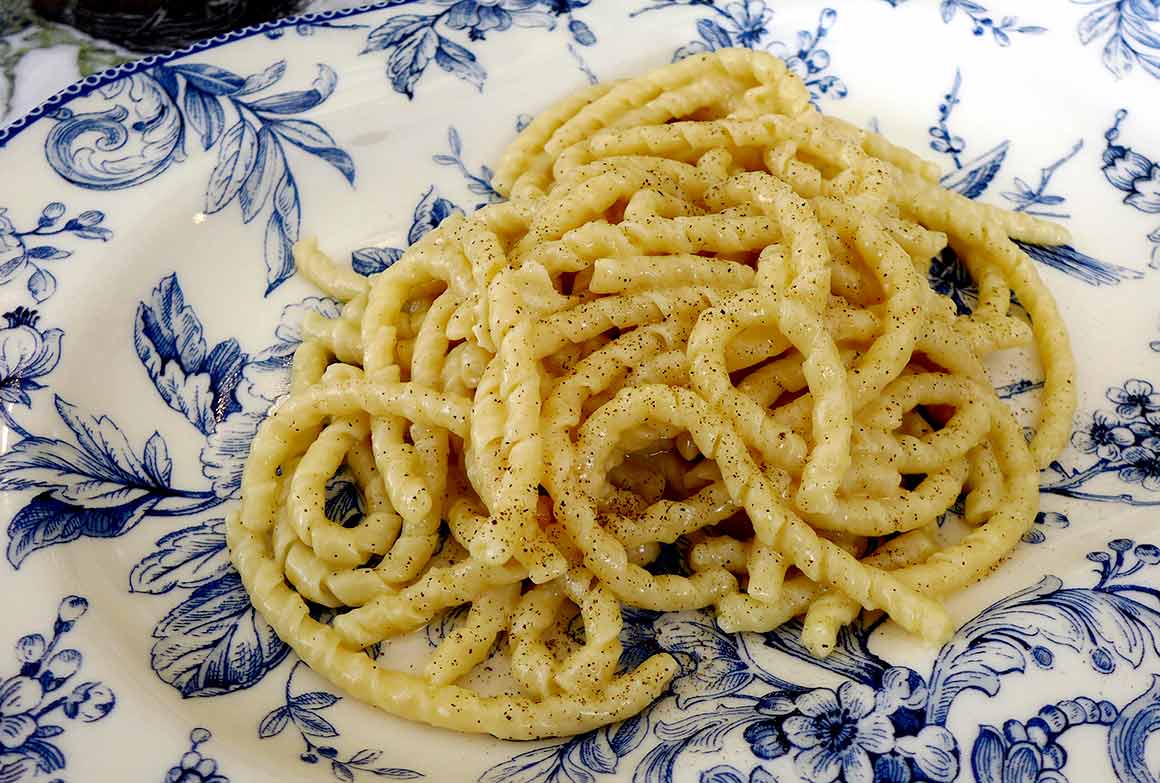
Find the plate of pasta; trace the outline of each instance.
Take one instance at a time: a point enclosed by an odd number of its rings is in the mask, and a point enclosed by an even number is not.
[[[0,670],[0,782],[473,780],[479,783],[903,783],[1160,781],[1160,541],[1151,524],[1160,499],[1160,349],[1155,266],[1160,265],[1159,25],[1155,3],[1075,3],[1010,17],[998,2],[779,2],[775,0],[392,0],[269,23],[87,78],[0,131],[0,511],[4,525],[4,643],[13,645]]]

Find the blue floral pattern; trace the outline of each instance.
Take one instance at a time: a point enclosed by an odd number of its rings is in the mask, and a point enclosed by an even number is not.
[[[954,168],[941,178],[942,185],[969,198],[977,198],[983,195],[1002,169],[1011,143],[1006,139],[973,159],[965,160],[966,143],[963,137],[954,133],[949,123],[952,114],[961,101],[959,94],[962,84],[962,73],[956,69],[951,88],[939,102],[937,122],[929,129],[931,149],[949,158]],[[1058,246],[1040,246],[1016,241],[1032,259],[1093,286],[1118,284],[1122,280],[1142,278],[1142,273],[1138,270],[1098,260],[1067,244]],[[1064,220],[1069,214],[1058,209],[1066,202],[1066,197],[1049,192],[1052,178],[1063,166],[1075,157],[1083,146],[1081,138],[1063,156],[1040,170],[1038,185],[1033,187],[1020,177],[1013,178],[1013,189],[1002,194],[1012,210]],[[940,292],[953,298],[961,313],[969,309],[968,300],[974,296],[973,284],[965,270],[948,268],[955,263],[953,253],[948,252],[931,267],[932,285]]]
[[[1160,616],[1155,589],[1132,579],[1160,563],[1160,547],[1117,538],[1087,557],[1099,567],[1092,587],[1071,587],[1052,575],[997,602],[966,623],[939,652],[928,674],[889,664],[871,652],[868,642],[881,621],[846,628],[839,635],[837,649],[824,662],[813,658],[799,642],[799,622],[763,635],[730,636],[720,632],[708,617],[628,611],[623,639],[626,657],[638,660],[657,650],[669,651],[683,664],[669,695],[679,717],[665,721],[652,717],[664,704],[625,723],[524,752],[482,774],[479,783],[559,783],[615,773],[622,758],[644,748],[633,774],[634,783],[672,783],[680,758],[720,753],[729,737],[739,735],[756,764],[747,775],[731,764],[705,768],[698,779],[715,783],[767,783],[778,779],[763,765],[790,758],[794,772],[808,783],[951,783],[968,764],[979,783],[1059,782],[1067,759],[1055,739],[1070,727],[1097,724],[1109,730],[1109,755],[1122,780],[1149,779],[1130,775],[1143,769],[1142,740],[1155,729],[1158,685],[1123,708],[1081,696],[1048,705],[1029,721],[1007,720],[1001,730],[982,724],[968,759],[946,725],[958,696],[971,689],[996,696],[1004,679],[1032,668],[1052,670],[1059,647],[1085,655],[1093,672],[1099,675],[1157,665],[1160,648]],[[837,687],[806,687],[782,680],[762,659],[771,649],[840,677]]]
[[[48,244],[36,244],[42,237],[71,235],[76,238],[107,241],[113,237],[112,230],[100,225],[106,217],[100,210],[87,210],[65,220],[67,208],[62,202],[51,202],[42,209],[34,228],[21,231],[16,229],[4,208],[0,208],[0,287],[28,272],[25,284],[28,292],[37,303],[44,302],[56,292],[57,278],[42,262],[63,260],[71,256],[73,252]]]
[[[35,632],[21,637],[14,646],[19,667],[18,673],[0,681],[0,779],[8,783],[21,783],[64,771],[68,759],[59,745],[68,725],[60,722],[91,723],[102,720],[115,709],[116,699],[111,689],[102,683],[93,681],[76,683],[75,679],[83,665],[84,655],[76,648],[62,647],[63,640],[89,608],[84,597],[69,595],[61,601],[49,636]]]
[[[220,772],[218,762],[205,754],[201,747],[213,737],[208,729],[197,727],[190,732],[190,747],[182,756],[178,763],[169,768],[163,780],[164,783],[230,783],[230,779]]]
[[[1011,44],[1013,34],[1037,34],[1046,32],[1046,28],[1038,25],[1021,25],[1015,16],[1004,16],[997,20],[987,7],[973,0],[940,0],[939,11],[944,24],[950,24],[957,18],[965,18],[970,23],[973,36],[984,37],[989,33],[994,42],[1001,46],[1005,47]],[[905,4],[909,0],[883,0],[894,8]]]
[[[1054,669],[1063,655],[1082,659],[1093,677],[1145,674],[1160,667],[1160,593],[1155,588],[1160,547],[1120,537],[1088,555],[1095,583],[1050,577],[1000,600],[967,623],[930,665],[900,666],[875,655],[873,620],[843,631],[834,654],[818,663],[801,648],[798,624],[763,635],[727,636],[707,617],[625,609],[624,669],[663,649],[677,657],[681,672],[657,707],[626,722],[578,737],[526,746],[479,776],[484,783],[589,783],[606,775],[641,783],[771,783],[779,780],[929,782],[972,778],[985,783],[1067,781],[1070,743],[1106,737],[1106,756],[1119,780],[1153,779],[1142,749],[1160,721],[1160,678],[1124,694],[1097,698],[1089,678],[1064,698],[977,719],[957,696],[970,689],[992,697],[1023,672]],[[0,417],[10,438],[0,459],[0,492],[26,492],[7,528],[6,558],[14,570],[51,560],[41,549],[125,536],[149,519],[125,579],[134,601],[164,603],[151,640],[150,665],[177,697],[209,697],[250,688],[286,662],[289,651],[251,606],[226,552],[222,503],[236,498],[245,454],[266,411],[286,390],[287,369],[307,312],[337,315],[338,303],[317,296],[287,306],[269,344],[249,344],[212,320],[184,271],[143,281],[118,328],[131,337],[142,375],[162,403],[156,432],[132,430],[48,386],[65,347],[76,351],[65,311],[72,254],[115,239],[105,222],[121,222],[51,189],[30,205],[10,200],[0,212],[0,286],[11,299],[0,322]],[[231,70],[179,56],[132,65],[85,88],[83,100],[55,99],[46,107],[46,160],[67,184],[91,192],[133,188],[198,155],[209,173],[201,208],[209,216],[228,211],[265,230],[262,241],[268,295],[294,271],[288,248],[302,230],[309,157],[342,189],[355,184],[355,159],[313,113],[335,92],[337,67],[319,66],[313,84],[282,92],[285,62],[258,56],[259,71]],[[600,51],[589,0],[391,0],[365,25],[344,12],[246,32],[366,42],[365,61],[381,60],[390,84],[381,91],[422,98],[424,76],[440,69],[482,90],[489,45],[516,40],[520,27],[551,32],[592,82]],[[1066,505],[1039,513],[1023,539],[1030,546],[1084,527],[1086,502],[1160,506],[1160,392],[1142,371],[1121,375],[1073,435],[1070,450],[1046,471],[1044,490]],[[82,655],[62,642],[88,604],[70,595],[50,633],[27,635],[16,644],[21,669],[0,682],[0,781],[62,780],[68,723],[102,720],[117,704],[107,685],[78,681]],[[687,27],[674,58],[734,45],[774,50],[808,83],[814,102],[847,95],[832,37],[838,14],[827,7],[802,32],[780,24],[773,0],[651,0],[621,7],[620,21],[655,13]],[[1010,177],[1012,141],[999,137],[979,156],[953,128],[965,94],[957,71],[930,128],[929,145],[952,168],[943,182],[971,198],[997,192],[1014,210],[1061,220],[1080,210],[1070,179],[1091,151],[1093,139],[1064,137],[1040,167]],[[340,731],[341,697],[323,690],[301,690],[302,663],[289,665],[280,705],[252,714],[263,746],[298,754],[302,770],[338,780],[422,777],[402,755],[392,767],[382,752]],[[463,151],[470,127],[459,125],[432,162],[462,180],[417,190],[407,235],[391,247],[358,248],[350,258],[356,272],[375,275],[447,217],[500,200],[489,168]],[[1082,43],[1104,46],[1105,65],[1118,76],[1137,68],[1157,77],[1155,2],[1098,0],[1079,27]],[[1156,151],[1127,147],[1128,111],[1120,109],[1105,137],[1101,174],[1133,214],[1160,215]],[[942,21],[1002,47],[1045,31],[1003,13],[1005,3],[941,0]],[[1092,286],[1140,278],[1141,271],[1096,260],[1071,248],[1024,247],[1033,258]],[[164,773],[166,783],[229,783],[208,750],[209,730],[195,728],[187,750]],[[949,250],[931,265],[931,282],[966,312],[978,296],[970,276]],[[351,524],[364,512],[357,487],[340,473],[327,484],[327,516]],[[1042,381],[1022,377],[998,389],[1012,399],[1042,387]],[[464,615],[460,607],[426,629],[433,644]],[[787,679],[785,655],[813,674]],[[1154,265],[1160,264],[1160,227],[1148,235]],[[179,433],[192,461],[169,455]],[[1,145],[28,124],[0,130]]]
[[[261,740],[279,736],[291,726],[298,733],[303,749],[299,755],[300,762],[309,765],[328,764],[332,776],[342,783],[352,783],[360,773],[364,772],[379,778],[398,780],[410,780],[424,777],[421,773],[406,768],[385,766],[382,762],[383,750],[364,748],[344,757],[336,747],[324,741],[338,739],[342,733],[322,712],[340,702],[342,698],[326,691],[311,691],[295,694],[292,689],[294,676],[303,664],[300,660],[291,667],[284,688],[284,703],[267,713],[258,724],[258,736]]]
[[[1146,214],[1160,213],[1160,166],[1147,156],[1116,143],[1120,134],[1120,126],[1129,114],[1126,109],[1120,109],[1116,113],[1113,125],[1105,134],[1106,145],[1103,155],[1103,172],[1106,179],[1113,187],[1127,194],[1122,202]],[[1149,266],[1154,269],[1160,267],[1160,225],[1147,235],[1148,242],[1152,245]]]
[[[673,55],[674,61],[696,54],[731,47],[771,50],[783,59],[791,71],[801,78],[808,88],[815,103],[823,96],[842,98],[847,95],[847,88],[838,76],[828,73],[831,63],[831,55],[821,44],[836,21],[838,12],[828,7],[821,12],[815,29],[799,31],[792,46],[773,38],[769,27],[775,13],[765,0],[736,0],[729,2],[714,0],[660,0],[632,12],[631,18],[646,13],[680,7],[706,8],[713,15],[699,19],[696,23],[698,38],[679,48]]]
[[[353,186],[356,172],[352,159],[320,124],[298,116],[326,102],[337,85],[337,73],[323,63],[309,89],[276,93],[268,92],[285,76],[286,62],[280,59],[261,71],[243,76],[208,63],[166,63],[110,84],[99,93],[109,108],[79,114],[65,107],[54,113],[57,123],[44,142],[48,163],[62,178],[85,189],[110,190],[135,186],[159,176],[169,167],[185,159],[187,143],[193,143],[207,153],[216,148],[217,157],[205,191],[204,211],[211,216],[236,202],[246,225],[266,213],[263,249],[266,265],[267,295],[294,273],[292,246],[299,236],[301,217],[300,194],[286,153],[289,146],[325,161]],[[108,142],[89,142],[94,132]]]
[[[1096,6],[1078,22],[1077,34],[1082,45],[1103,42],[1102,59],[1105,68],[1117,78],[1122,78],[1137,66],[1153,77],[1160,78],[1160,8],[1154,0],[1072,0],[1073,3]]]
[[[489,34],[501,33],[514,27],[538,27],[554,31],[562,21],[572,43],[585,47],[594,45],[598,39],[587,23],[575,16],[575,12],[588,5],[589,0],[434,0],[441,10],[430,14],[411,13],[395,15],[368,33],[363,54],[383,52],[387,54],[386,73],[395,91],[413,100],[417,84],[432,64],[481,90],[487,77],[486,70],[469,46],[485,40]],[[418,0],[396,0],[392,5],[410,5]],[[467,45],[454,41],[452,35],[465,36]],[[572,48],[584,69],[583,60]]]
[[[1046,476],[1040,491],[1085,500],[1106,501],[1145,506],[1160,505],[1160,498],[1149,499],[1122,492],[1099,492],[1084,487],[1103,476],[1114,476],[1122,483],[1137,485],[1148,492],[1160,492],[1160,397],[1150,381],[1139,379],[1128,379],[1120,386],[1107,389],[1106,399],[1114,405],[1111,411],[1096,410],[1072,435],[1071,442],[1073,447],[1092,461],[1084,467],[1066,467],[1057,460],[1048,467],[1055,475],[1054,479]]]
[[[38,379],[49,374],[60,362],[63,330],[55,328],[41,330],[38,326],[40,317],[37,311],[18,306],[14,311],[3,314],[4,326],[0,327],[0,418],[6,426],[22,437],[30,436],[13,418],[9,408],[19,406],[30,409],[32,402],[30,393],[46,388]]]

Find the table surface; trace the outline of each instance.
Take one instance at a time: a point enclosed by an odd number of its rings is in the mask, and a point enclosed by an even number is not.
[[[140,55],[111,43],[93,38],[69,26],[47,21],[35,15],[22,0],[0,0],[0,127],[22,116],[45,99],[71,83],[89,75],[133,59]],[[341,8],[358,3],[342,0],[312,0],[304,10],[317,11]]]

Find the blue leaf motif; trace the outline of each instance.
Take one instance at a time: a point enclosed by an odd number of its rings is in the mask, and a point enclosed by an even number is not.
[[[237,573],[231,569],[220,578],[202,585],[158,623],[153,632],[156,641],[151,652],[152,666],[161,680],[175,687],[184,697],[211,696],[251,687],[284,659],[289,648],[279,640],[273,629],[253,608]]]
[[[262,114],[287,115],[307,111],[321,104],[333,93],[337,83],[337,74],[329,65],[318,64],[318,74],[309,90],[289,92],[271,96],[247,103],[248,108]]]
[[[290,700],[290,704],[296,706],[306,709],[313,710],[321,709],[332,706],[340,701],[340,697],[325,691],[312,691],[295,696]]]
[[[289,722],[289,711],[287,707],[283,706],[274,709],[265,716],[259,724],[258,733],[259,738],[264,739],[279,735],[285,729]]]
[[[234,94],[245,86],[245,80],[241,77],[218,66],[202,63],[183,63],[164,66],[162,70],[169,69],[182,75],[186,80],[188,85],[192,85],[198,90],[213,96],[224,96]]]
[[[167,66],[160,66],[152,70],[152,75],[158,84],[165,92],[170,100],[176,105],[180,92],[180,87],[174,70]]]
[[[574,40],[579,44],[583,46],[593,46],[596,42],[596,37],[587,24],[582,21],[577,19],[573,19],[568,23],[568,28]]]
[[[697,21],[696,26],[698,32],[707,45],[710,51],[714,51],[724,48],[728,48],[734,45],[732,38],[726,30],[721,25],[710,19],[702,19]]]
[[[350,184],[354,184],[355,170],[353,161],[347,153],[338,147],[334,138],[324,129],[316,123],[304,120],[291,119],[278,121],[270,125],[276,134],[300,148],[323,159],[340,171]]]
[[[426,191],[413,212],[412,223],[407,239],[409,245],[417,242],[429,231],[441,224],[445,219],[453,214],[462,214],[462,210],[448,200],[437,196],[433,186]]]
[[[1160,779],[1150,770],[1145,754],[1147,740],[1160,729],[1160,675],[1153,674],[1151,685],[1146,691],[1123,708],[1110,729],[1108,743],[1110,757],[1118,780],[1154,783]]]
[[[393,51],[387,62],[387,74],[395,90],[410,98],[414,98],[414,86],[438,51],[441,39],[430,27],[426,27],[415,35],[408,38]]]
[[[136,525],[161,499],[156,496],[145,495],[118,506],[87,507],[71,504],[55,499],[51,490],[39,494],[15,515],[8,527],[9,543],[6,554],[11,565],[18,569],[29,555],[38,550],[76,540],[82,536],[104,538],[120,536]]]
[[[488,769],[479,779],[478,783],[590,783],[594,778],[589,774],[579,782],[567,777],[563,765],[564,752],[568,749],[569,743],[557,743],[517,755],[508,761]]]
[[[185,115],[191,127],[201,135],[203,148],[207,150],[215,144],[224,127],[225,121],[224,111],[218,98],[187,85],[184,101]]]
[[[23,439],[0,457],[0,490],[49,489],[51,497],[66,503],[102,507],[121,506],[163,488],[155,484],[115,423],[106,417],[93,417],[78,412],[75,407],[56,397],[57,411],[76,439],[77,445],[50,438],[35,437]]]
[[[37,268],[29,278],[27,284],[27,289],[37,303],[42,303],[53,295],[57,287],[57,282],[55,276],[43,268]]]
[[[326,738],[339,736],[339,733],[332,723],[325,718],[310,709],[303,708],[291,704],[289,710],[291,719],[303,734],[314,737]]]
[[[251,172],[244,182],[238,194],[243,216],[243,222],[249,223],[258,215],[272,194],[275,187],[286,172],[285,157],[280,145],[269,127],[265,126],[258,131],[258,143],[257,160]]]
[[[207,186],[205,211],[210,214],[220,211],[235,197],[257,162],[258,136],[252,125],[240,119],[224,136],[218,154],[218,159]]]
[[[387,248],[369,247],[357,250],[352,253],[352,267],[357,273],[367,276],[379,273],[393,265],[403,254],[403,250],[396,248]]]
[[[403,14],[391,18],[368,34],[367,43],[362,53],[369,53],[395,47],[424,30],[432,27],[438,17]]]
[[[1112,655],[1138,668],[1148,648],[1160,655],[1160,613],[1119,593],[1083,588],[1064,588],[1058,577],[1046,576],[1035,585],[1004,598],[964,625],[953,640],[944,646],[935,662],[930,679],[930,700],[927,707],[928,722],[941,725],[945,720],[951,704],[961,691],[971,689],[993,695],[998,691],[1000,675],[1025,670],[1031,645],[1027,641],[1039,637],[1079,652],[1093,651],[1093,665],[1114,666]]]
[[[66,763],[66,759],[63,753],[54,744],[37,739],[30,739],[21,744],[21,750],[31,754],[37,759],[37,766],[40,772],[47,774],[63,769]]]
[[[375,775],[379,777],[384,777],[401,780],[411,780],[423,777],[422,773],[413,770],[402,768],[375,768],[370,771]]]
[[[13,759],[0,759],[0,783],[22,783],[33,778],[37,773],[37,763],[34,758],[26,756]]]
[[[1144,274],[1138,270],[1099,260],[1080,251],[1071,245],[1049,246],[1032,245],[1016,240],[1012,240],[1034,260],[1063,272],[1091,285],[1114,285],[1125,279],[1140,279]]]
[[[300,200],[295,180],[288,170],[275,190],[273,205],[274,212],[281,220],[285,233],[292,241],[296,241],[299,235],[301,215],[300,210]]]
[[[726,635],[707,623],[693,620],[672,618],[665,616],[658,619],[654,625],[658,641],[663,649],[693,658],[693,665],[678,675],[672,685],[678,707],[684,709],[704,701],[718,698],[741,690],[753,680],[754,675],[740,657],[735,638]]]
[[[286,68],[286,60],[279,60],[269,66],[261,72],[247,76],[241,88],[235,93],[238,97],[259,92],[271,86],[284,76]]]
[[[58,260],[66,258],[72,255],[71,251],[66,251],[50,246],[38,246],[27,249],[27,253],[28,257],[40,260]]]
[[[157,486],[168,486],[170,481],[173,467],[166,443],[160,433],[155,431],[146,442],[143,454],[143,467],[146,474]]]
[[[840,628],[834,648],[826,659],[826,668],[856,681],[872,686],[879,681],[888,664],[869,650],[866,644],[866,639],[851,626]],[[815,662],[816,658],[803,644],[801,638],[802,625],[800,620],[795,619],[770,632],[763,634],[763,642],[765,646],[775,649],[809,663]]]
[[[980,733],[973,746],[971,760],[972,768],[979,783],[1003,783],[1003,767],[1007,744],[1001,732],[992,726],[984,725],[980,727]]]
[[[275,211],[269,217],[265,233],[264,250],[267,268],[267,280],[266,295],[270,293],[294,273],[293,242],[281,215]]]
[[[156,542],[156,549],[134,566],[129,576],[129,590],[135,593],[164,594],[175,588],[194,588],[221,578],[230,570],[223,520],[220,519],[168,533]]]
[[[616,725],[602,729],[609,737],[610,747],[617,756],[624,756],[635,750],[646,738],[650,727],[649,724],[648,711],[638,714]]]
[[[956,191],[968,198],[976,198],[982,194],[1000,170],[1008,152],[1009,142],[1004,141],[964,166],[961,170],[953,171],[942,177],[939,183],[950,190]]]
[[[474,54],[460,45],[440,36],[438,40],[438,48],[436,52],[436,62],[444,70],[471,84],[482,91],[484,82],[486,78],[486,72],[479,64]]]

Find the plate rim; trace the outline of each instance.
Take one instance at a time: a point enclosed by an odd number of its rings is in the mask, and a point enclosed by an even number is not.
[[[399,4],[396,0],[378,0],[372,3],[343,8],[296,14],[236,29],[197,41],[185,47],[161,54],[148,55],[104,70],[75,81],[46,98],[22,115],[0,127],[0,152],[10,142],[50,112],[113,82],[142,70],[199,52],[215,49],[267,32],[322,20],[343,19],[389,8]]]

